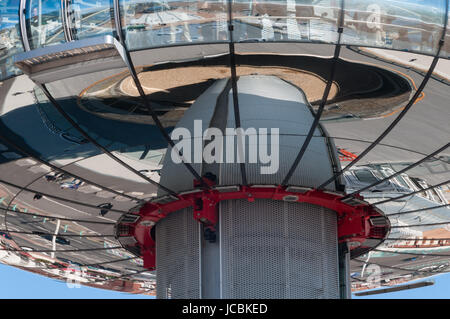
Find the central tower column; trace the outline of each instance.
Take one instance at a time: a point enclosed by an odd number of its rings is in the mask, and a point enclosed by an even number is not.
[[[218,221],[213,234],[193,218],[193,208],[188,208],[174,212],[156,224],[157,298],[340,298],[340,293],[337,224],[337,214],[330,209],[306,203],[290,202],[288,195],[283,202],[270,199],[237,199],[221,201],[218,205]],[[279,185],[287,173],[304,141],[313,122],[314,116],[303,92],[298,88],[274,76],[245,76],[238,80],[239,107],[242,127],[259,133],[266,128],[269,136],[261,141],[261,136],[248,136],[245,145],[246,163],[246,175],[249,185]],[[199,139],[204,147],[210,142],[201,140],[203,131],[210,127],[218,128],[226,135],[226,128],[234,128],[234,118],[232,94],[228,80],[219,80],[200,96],[179,122],[176,127],[189,129],[193,143]],[[338,163],[334,146],[327,137],[325,131],[319,127],[290,181],[291,185],[314,188],[332,175]],[[216,185],[243,185],[240,164],[235,162],[206,163],[204,159],[193,163],[193,167],[203,175],[216,176]],[[174,163],[168,149],[161,174],[161,183],[179,192],[193,190],[193,178],[183,165]],[[249,154],[251,150],[259,152],[262,145],[267,148],[271,163],[259,156],[257,162],[249,162]],[[194,130],[194,120],[202,120],[202,131]],[[261,168],[271,166],[274,170],[269,174],[263,174]],[[271,139],[271,128],[278,129],[277,138]],[[224,147],[222,157],[224,161],[229,150]],[[331,184],[327,190],[335,192],[335,185]],[[234,142],[237,146],[237,137],[233,136]],[[233,151],[236,160],[237,149]]]

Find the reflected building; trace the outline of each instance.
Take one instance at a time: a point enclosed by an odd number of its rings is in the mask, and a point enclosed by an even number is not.
[[[449,271],[450,225],[449,77],[449,0],[371,1],[367,0],[205,1],[66,0],[62,1],[0,0],[0,262],[66,282],[132,293],[149,294],[162,298],[350,298],[352,293],[375,288],[406,287],[408,282]]]

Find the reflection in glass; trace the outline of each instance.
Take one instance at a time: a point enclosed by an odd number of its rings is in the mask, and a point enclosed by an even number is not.
[[[163,1],[149,1],[123,0],[121,3],[121,14],[127,45],[130,50],[184,43],[205,42],[222,42],[228,40],[227,21],[227,1],[185,1],[181,2]]]
[[[114,27],[112,0],[67,0],[67,22],[69,26],[69,32],[71,33],[71,37],[75,40],[81,39],[94,36],[98,36],[106,34],[111,34]]]
[[[20,72],[13,64],[12,56],[17,53],[23,51],[21,39],[20,40],[19,24],[18,9],[20,1],[18,0],[8,0],[6,1],[0,1],[0,80],[19,74]]]
[[[436,53],[437,45],[442,33],[445,8],[445,0],[413,1],[409,0],[395,1],[349,0],[345,2],[345,24],[343,42],[346,44],[391,48],[397,50],[402,50],[420,52],[431,54]]]
[[[441,51],[440,56],[444,58],[450,58],[450,27],[449,29],[450,23],[450,4],[449,6],[447,16],[448,20],[447,21],[447,25],[445,38],[443,47]]]
[[[234,32],[236,41],[287,41],[324,42],[335,43],[337,40],[337,23],[341,2],[333,0],[320,1],[320,4],[313,5],[311,0],[289,0],[285,1],[251,1],[245,2],[236,0],[233,4],[233,22],[235,27]]]
[[[141,98],[128,72],[119,66],[104,68],[99,61],[99,70],[90,69],[84,74],[61,76],[46,82],[48,90],[72,120],[94,141],[107,150],[102,152],[52,105],[44,93],[25,76],[2,83],[0,97],[2,112],[0,134],[29,153],[21,155],[14,146],[0,145],[0,229],[0,261],[14,266],[41,268],[43,274],[65,278],[61,268],[85,267],[87,283],[102,279],[105,288],[143,292],[142,288],[109,285],[106,280],[123,276],[136,282],[151,280],[151,273],[143,270],[138,248],[131,237],[125,236],[114,241],[114,225],[122,214],[138,210],[137,199],[151,199],[158,191],[133,171],[106,156],[111,154],[148,178],[159,182],[167,146]],[[227,53],[229,6],[232,2],[233,33],[239,53],[235,56],[237,76],[268,75],[287,81],[303,90],[313,111],[321,101],[331,64],[324,47],[333,50],[334,46],[321,43],[336,43],[338,19],[342,0],[227,1],[166,1],[120,0],[120,7],[126,43],[131,50],[186,44],[205,44],[182,49],[166,48],[132,53],[144,91],[167,132],[172,130],[198,98],[219,79],[229,78],[229,56],[206,52]],[[400,277],[410,272],[397,269],[416,267],[417,273],[398,281],[415,279],[420,274],[448,269],[448,257],[433,259],[431,254],[447,254],[450,250],[450,226],[449,190],[450,164],[447,150],[419,165],[397,174],[439,147],[447,140],[445,110],[447,97],[443,84],[430,79],[426,97],[423,93],[396,129],[341,177],[347,194],[364,189],[361,196],[388,215],[393,228],[389,239],[361,260],[397,267],[394,274]],[[393,121],[420,85],[423,76],[403,67],[362,54],[354,48],[343,48],[328,100],[320,124],[334,137],[329,145],[336,152],[342,168],[353,162]],[[390,1],[346,0],[343,43],[352,45],[380,47],[434,54],[442,31],[445,0]],[[24,0],[27,32],[33,49],[55,43],[114,33],[115,25],[112,0],[75,0],[53,1]],[[22,50],[17,18],[20,1],[0,1],[0,78],[16,75],[11,56]],[[370,267],[357,264],[359,283],[367,279]],[[384,286],[394,283],[392,268],[386,268],[382,274]],[[60,172],[38,162],[37,157],[64,169]],[[450,41],[440,54],[448,57]],[[17,185],[26,186],[29,190],[19,191]],[[320,140],[323,136],[313,136],[313,142]],[[21,249],[13,253],[1,249]],[[376,239],[371,247],[381,244]]]
[[[52,1],[32,0],[28,0],[26,3],[26,26],[31,49],[33,49],[59,43],[64,42],[64,33],[61,16],[61,1],[51,0]]]

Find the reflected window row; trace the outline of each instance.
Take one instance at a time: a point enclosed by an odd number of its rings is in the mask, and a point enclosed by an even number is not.
[[[337,32],[342,10],[343,44],[403,50],[434,55],[441,37],[446,15],[447,0],[430,0],[426,1],[408,0],[393,1],[353,0],[323,0],[319,1],[303,0],[265,1],[233,0],[232,7],[234,42],[263,42],[267,41],[284,42],[311,42],[336,43],[338,38]],[[228,0],[156,1],[120,0],[120,14],[124,37],[129,50],[134,50],[180,44],[209,43],[225,42],[229,40],[228,23]],[[64,0],[60,1],[24,0],[24,26],[30,49],[107,34],[114,34],[115,26],[115,18],[113,0]],[[13,66],[11,57],[16,53],[23,50],[19,17],[20,0],[0,0],[0,36],[1,40],[0,77],[4,78],[15,75],[18,71]],[[440,56],[448,58],[450,51],[450,43],[446,43]]]

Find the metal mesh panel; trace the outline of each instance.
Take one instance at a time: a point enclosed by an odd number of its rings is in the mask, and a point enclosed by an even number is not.
[[[297,168],[289,183],[292,185],[298,185],[316,187],[333,174],[332,167],[325,139],[321,137],[314,137],[310,143],[301,163]],[[270,164],[264,164],[259,161],[258,163],[245,162],[248,184],[280,184],[288,172],[299,150],[305,139],[303,136],[279,136],[279,154],[280,154],[278,170],[273,174],[261,174],[261,167],[268,167]],[[242,179],[240,173],[240,168],[239,164],[233,163],[221,163],[220,184],[225,185],[242,184]],[[234,153],[237,157],[237,138],[234,136],[234,144],[235,146]],[[327,187],[328,190],[335,190],[335,185],[331,183]],[[249,149],[249,145],[246,145],[245,152],[248,159]],[[267,149],[272,150],[270,140]]]
[[[245,138],[245,148],[247,180],[249,184],[280,184],[288,172],[305,140],[307,134],[314,120],[314,116],[308,107],[306,99],[298,88],[280,79],[273,76],[252,75],[239,78],[238,84],[241,127],[245,130],[249,130]],[[330,154],[327,144],[320,130],[316,128],[314,135],[301,161],[290,180],[288,184],[316,187],[333,174],[331,157],[335,154]],[[237,156],[237,137],[228,137],[234,144],[233,153],[225,146],[223,158],[234,157],[236,161],[221,164],[220,184],[225,185],[242,184],[240,165],[236,164]],[[231,95],[228,100],[227,128],[235,128],[235,122],[233,100]],[[263,141],[262,136],[254,135],[255,131],[265,127],[270,135]],[[271,156],[271,160],[268,164],[261,161],[260,151]],[[271,128],[277,128],[280,134],[272,144]],[[279,168],[273,162],[275,153],[279,154]],[[269,173],[260,171],[262,167],[272,167],[273,171]],[[331,182],[325,189],[335,190],[335,185]],[[257,155],[257,160],[251,160],[249,154]]]
[[[199,242],[200,238],[199,225],[193,218],[193,212],[192,208],[188,208],[169,214],[168,217],[160,221],[156,227],[156,251],[157,283],[157,298],[167,299],[176,298],[200,298],[199,259]]]
[[[334,212],[314,205],[299,203],[280,202],[271,200],[258,200],[251,202],[244,200],[233,200],[220,203],[222,279],[222,298],[339,298],[337,240],[337,227],[336,216]]]

